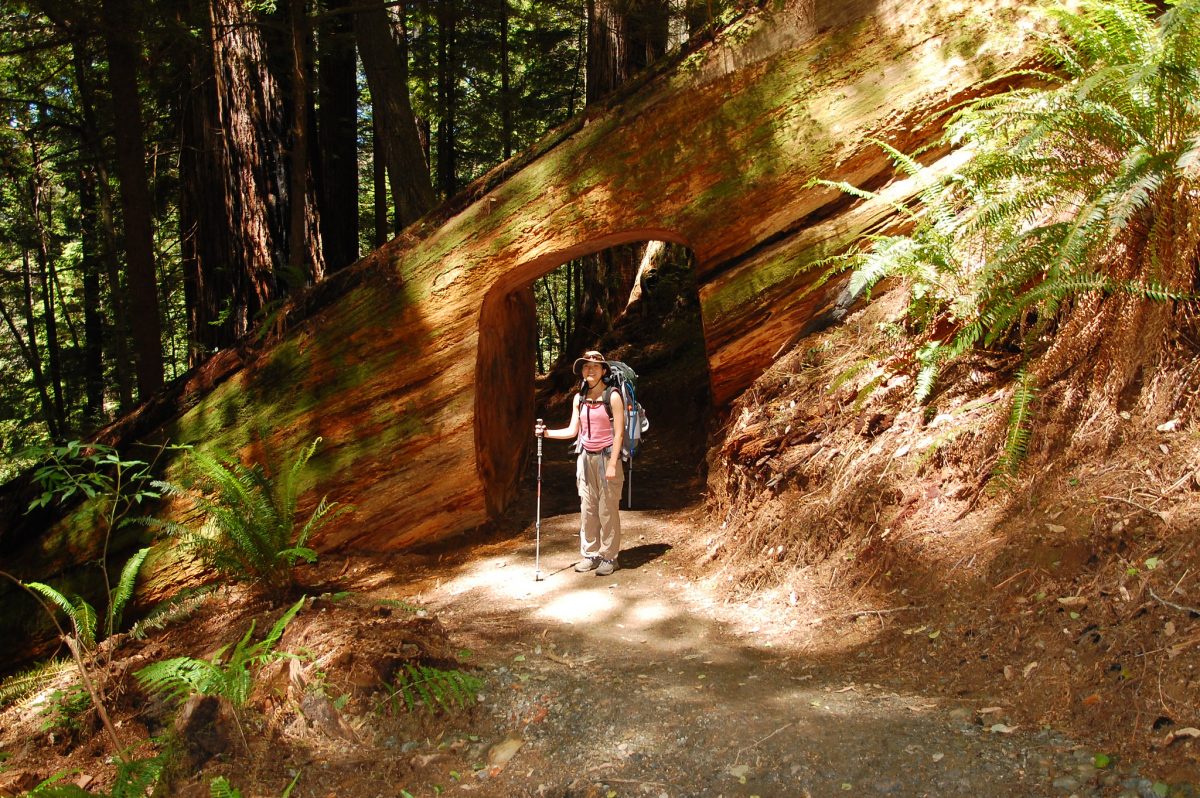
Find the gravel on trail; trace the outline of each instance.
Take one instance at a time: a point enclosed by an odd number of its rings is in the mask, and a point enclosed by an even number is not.
[[[1164,787],[1050,731],[1009,726],[1001,708],[953,701],[855,679],[856,663],[871,652],[848,653],[844,667],[808,658],[783,635],[762,632],[745,618],[745,608],[720,600],[705,583],[690,577],[687,513],[623,511],[624,542],[620,570],[608,578],[575,571],[577,514],[543,519],[540,553],[542,580],[535,580],[535,532],[475,553],[425,586],[416,599],[435,612],[487,681],[480,708],[457,746],[434,767],[411,774],[429,782],[405,787],[416,796],[431,789],[491,796],[827,796],[844,795],[965,796],[1158,796]]]

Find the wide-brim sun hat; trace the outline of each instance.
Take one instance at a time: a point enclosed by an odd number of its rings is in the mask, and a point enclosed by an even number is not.
[[[602,365],[605,374],[611,373],[611,369],[603,354],[595,350],[589,350],[580,357],[576,359],[573,365],[573,374],[580,375],[583,364],[590,363],[596,363]]]

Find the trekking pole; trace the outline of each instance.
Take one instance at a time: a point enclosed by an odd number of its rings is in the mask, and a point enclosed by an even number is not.
[[[632,457],[630,457],[629,462],[630,467],[629,467],[627,499],[627,509],[632,509],[632,485],[633,467],[634,463]]]
[[[542,480],[542,446],[543,434],[538,434],[537,439],[537,484],[536,517],[535,525],[536,531],[535,558],[535,581],[542,581],[540,566],[540,504]],[[537,426],[542,427],[543,419],[537,419]]]

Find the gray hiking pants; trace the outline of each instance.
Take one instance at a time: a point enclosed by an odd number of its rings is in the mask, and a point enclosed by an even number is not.
[[[618,469],[617,477],[610,481],[604,477],[611,450],[606,450],[593,453],[582,451],[578,456],[576,473],[578,490],[581,501],[581,524],[580,533],[581,555],[585,557],[598,557],[609,560],[616,560],[620,547],[621,531],[620,527],[619,506],[624,480],[623,466]]]

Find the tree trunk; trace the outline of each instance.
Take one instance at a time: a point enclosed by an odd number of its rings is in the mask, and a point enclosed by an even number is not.
[[[588,34],[586,52],[587,63],[586,70],[585,105],[591,105],[623,83],[626,77],[623,67],[626,62],[625,56],[624,23],[611,0],[587,0]]]
[[[587,0],[588,24],[586,102],[590,105],[626,82],[630,77],[651,64],[665,53],[668,39],[669,10],[665,0],[640,0],[636,3],[613,0]]]
[[[72,46],[72,62],[80,98],[82,159],[91,163],[90,173],[93,180],[97,230],[94,251],[100,269],[107,277],[109,285],[109,305],[112,315],[112,354],[120,412],[128,410],[133,405],[133,379],[129,369],[131,361],[128,350],[129,328],[125,294],[121,284],[119,267],[116,257],[118,247],[112,211],[112,201],[105,158],[98,133],[99,128],[96,116],[96,89],[87,65],[86,43],[76,41]]]
[[[320,243],[318,209],[312,200],[314,196],[309,154],[309,103],[308,78],[310,63],[309,52],[310,34],[306,12],[306,0],[288,0],[288,16],[290,33],[289,62],[290,136],[288,202],[289,207],[287,291],[293,291],[323,279],[325,268]]]
[[[374,217],[374,243],[376,247],[382,246],[389,240],[389,211],[385,159],[383,152],[382,134],[377,117],[373,116],[372,121],[372,165],[373,187]]]
[[[109,77],[114,113],[114,133],[124,221],[127,271],[135,361],[139,399],[144,400],[160,388],[164,380],[160,322],[153,246],[152,207],[147,184],[143,127],[137,77],[138,48],[131,31],[132,10],[127,0],[102,0],[103,27],[109,65]]]
[[[513,134],[510,55],[509,36],[509,11],[508,0],[499,0],[500,36],[500,56],[501,88],[500,95],[502,156],[506,160],[511,157],[512,153]]]
[[[665,54],[668,41],[670,12],[666,0],[639,0],[627,7],[624,18],[626,44],[625,53],[625,80],[652,64]]]
[[[359,253],[357,109],[358,99],[356,54],[351,21],[345,14],[336,14],[323,21],[318,30],[319,149],[322,157],[320,211],[323,251],[328,271],[335,271],[356,261]],[[331,12],[343,8],[348,0],[333,0],[327,4]]]
[[[45,379],[41,364],[41,355],[37,345],[36,326],[33,310],[33,294],[29,254],[27,250],[22,253],[23,310],[25,329],[24,339],[17,328],[13,317],[0,299],[0,311],[30,370],[37,391],[48,432],[52,440],[60,440],[62,432]]]
[[[41,155],[32,134],[29,139],[32,170],[29,187],[33,221],[37,242],[36,256],[43,317],[48,373],[48,384],[53,402],[53,410],[59,430],[63,431],[66,416],[63,389],[62,360],[57,321],[57,311],[54,300],[54,281],[53,266],[46,233],[47,221],[44,216]]]
[[[573,320],[574,324],[563,352],[563,361],[572,360],[583,350],[597,346],[604,335],[611,331],[614,321],[624,310],[635,279],[643,244],[630,244],[610,248],[582,259],[579,267],[581,286],[577,295]]]
[[[401,229],[417,219],[434,205],[434,194],[429,175],[428,165],[424,157],[408,92],[407,48],[396,41],[391,20],[385,7],[381,5],[354,14],[354,28],[371,96],[377,146],[381,146],[391,189],[397,229]]]
[[[79,175],[79,193],[82,252],[81,262],[83,289],[84,335],[83,372],[85,395],[84,419],[85,427],[99,426],[104,418],[103,327],[100,311],[101,295],[100,285],[101,263],[101,249],[98,222],[99,213],[96,196],[96,179],[94,169],[84,165]]]
[[[210,351],[231,346],[250,329],[257,315],[279,295],[278,277],[288,260],[289,191],[287,154],[282,147],[289,125],[278,80],[268,68],[269,56],[261,22],[240,0],[195,0],[193,19],[182,22],[204,31],[204,45],[192,52],[190,74],[193,81],[182,116],[180,171],[182,185],[180,208],[181,244],[190,329],[196,345],[188,360],[194,364]]]
[[[437,88],[438,115],[437,140],[437,187],[445,199],[453,196],[457,189],[455,148],[456,144],[455,123],[457,70],[455,66],[456,51],[455,42],[457,23],[457,8],[454,0],[437,0],[438,41]]]

